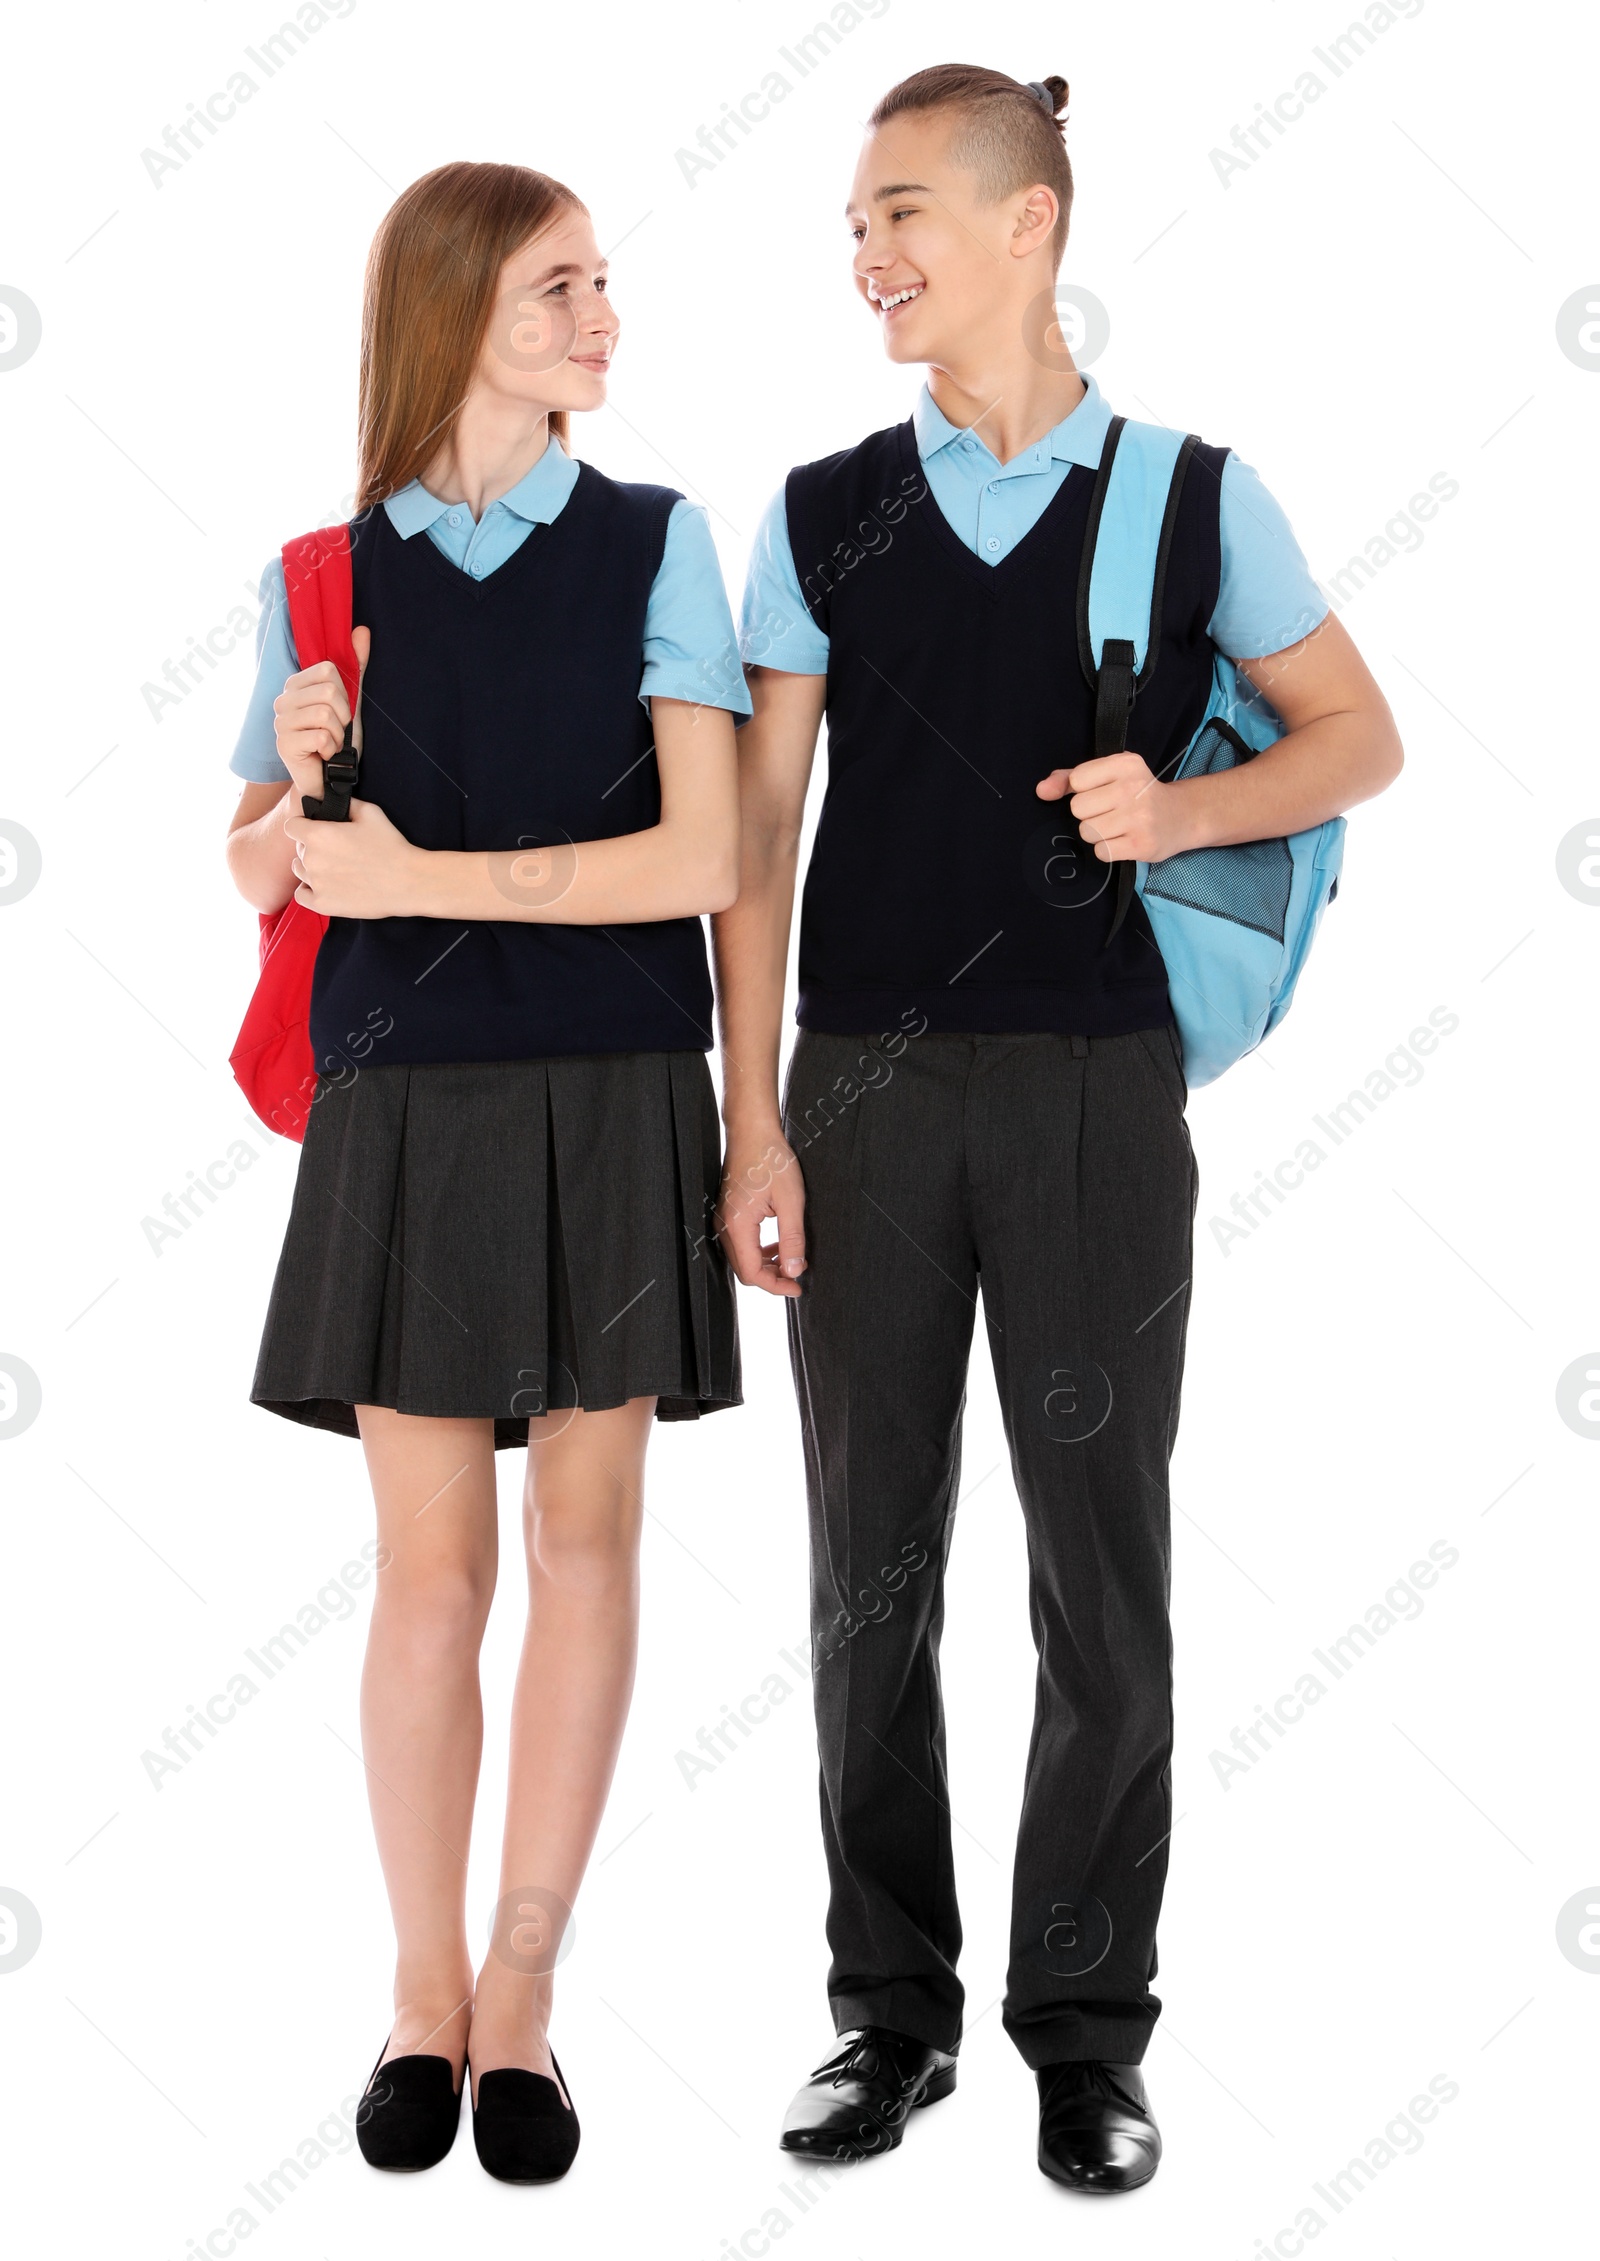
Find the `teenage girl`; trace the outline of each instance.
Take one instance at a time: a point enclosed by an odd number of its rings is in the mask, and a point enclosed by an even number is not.
[[[705,514],[666,488],[613,482],[566,452],[568,414],[601,407],[619,327],[588,211],[562,184],[519,166],[456,163],[415,182],[383,220],[369,260],[362,341],[359,507],[351,524],[360,777],[348,825],[304,818],[351,716],[333,664],[298,667],[276,562],[265,577],[258,681],[231,768],[246,779],[226,849],[238,890],[261,912],[295,900],[330,916],[315,967],[310,1034],[319,1075],[250,1398],[286,1418],[361,1439],[376,1500],[380,1565],[362,1686],[362,1735],[373,1819],[397,1937],[394,2024],[365,2095],[358,2140],[375,2167],[430,2167],[451,2148],[469,2070],[478,2156],[502,2180],[550,2180],[571,2165],[578,2121],[547,2038],[554,1968],[607,1796],[634,1679],[643,1460],[652,1419],[685,1419],[742,1401],[731,1278],[709,1223],[721,1158],[709,1065],[713,1008],[701,920],[735,896],[739,835],[733,718],[750,712]],[[483,1730],[477,1660],[497,1571],[496,1450],[527,1446],[524,1525],[530,1608],[514,1698],[500,1890],[489,1952],[475,1974],[466,1927],[465,1873]]]

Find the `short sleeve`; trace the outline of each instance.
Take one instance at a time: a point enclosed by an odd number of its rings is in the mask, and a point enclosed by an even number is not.
[[[759,525],[748,566],[741,611],[740,645],[746,666],[767,666],[779,671],[810,675],[827,674],[830,641],[814,620],[802,594],[794,564],[788,528],[785,491],[780,489],[770,502]]]
[[[726,708],[742,720],[753,711],[740,664],[732,617],[705,509],[681,498],[674,504],[660,565],[648,599],[644,631],[644,664],[639,696],[646,701],[655,696]]]
[[[1316,584],[1284,511],[1251,467],[1231,451],[1225,459],[1221,481],[1219,513],[1221,568],[1218,601],[1209,626],[1210,639],[1227,657],[1253,660],[1284,649],[1305,637],[1329,613],[1329,601]]]
[[[257,672],[242,727],[228,767],[236,774],[252,782],[287,784],[290,773],[277,755],[273,706],[288,677],[301,670],[291,631],[281,558],[274,557],[262,574],[259,590],[260,608],[256,632]]]

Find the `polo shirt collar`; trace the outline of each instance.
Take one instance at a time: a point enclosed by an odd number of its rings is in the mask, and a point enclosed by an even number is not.
[[[1080,371],[1087,389],[1076,408],[1035,445],[1003,468],[1008,472],[1042,467],[1041,455],[1091,468],[1097,468],[1112,414],[1093,375]],[[912,413],[918,453],[923,460],[967,436],[963,428],[953,425],[937,406],[925,382]]]
[[[500,507],[532,523],[552,523],[566,503],[579,476],[579,466],[553,434],[542,455],[526,474],[490,508]],[[433,495],[416,479],[385,501],[384,510],[397,533],[406,540],[429,527],[455,506]]]

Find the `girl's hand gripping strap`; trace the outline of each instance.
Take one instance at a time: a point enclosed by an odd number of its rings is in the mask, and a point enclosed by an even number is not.
[[[352,575],[348,525],[339,525],[294,539],[283,546],[282,557],[291,628],[302,669],[329,658],[337,665],[353,717],[359,693],[359,669],[352,642]],[[352,723],[346,725],[342,748],[324,762],[324,792],[319,796],[301,796],[305,816],[324,821],[347,821],[360,769]]]

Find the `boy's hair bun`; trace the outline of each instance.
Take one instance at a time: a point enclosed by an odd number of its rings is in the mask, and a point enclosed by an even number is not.
[[[949,64],[927,67],[895,85],[875,106],[866,124],[873,133],[901,115],[943,112],[953,120],[947,151],[952,164],[972,173],[980,201],[993,203],[1037,182],[1056,193],[1059,209],[1052,240],[1052,272],[1058,269],[1066,243],[1073,196],[1072,172],[1065,145],[1065,111],[1069,92],[1067,80],[1055,74],[1027,83],[987,67]]]

